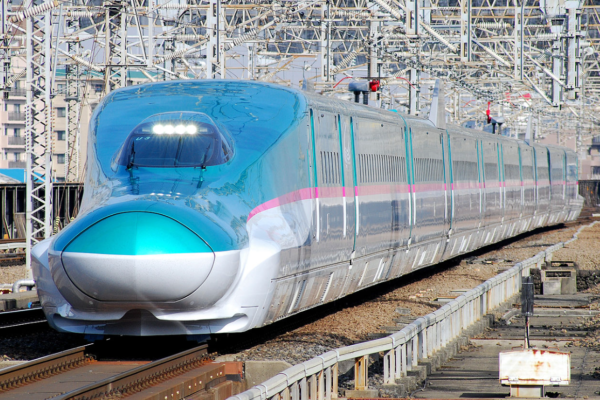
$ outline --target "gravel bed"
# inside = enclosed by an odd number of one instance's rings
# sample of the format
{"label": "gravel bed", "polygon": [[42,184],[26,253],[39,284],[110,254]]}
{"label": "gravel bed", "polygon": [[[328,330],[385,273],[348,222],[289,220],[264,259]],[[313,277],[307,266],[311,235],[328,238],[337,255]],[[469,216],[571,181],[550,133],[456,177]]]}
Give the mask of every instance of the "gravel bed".
{"label": "gravel bed", "polygon": [[6,266],[0,267],[0,283],[7,284],[12,284],[18,280],[27,278],[27,272],[26,265],[20,265],[16,266]]}
{"label": "gravel bed", "polygon": [[[397,324],[392,320],[400,316],[395,312],[396,308],[409,308],[411,317],[424,316],[441,306],[433,301],[441,296],[458,295],[452,290],[471,289],[521,261],[531,257],[553,244],[570,239],[582,224],[573,223],[535,234],[529,234],[519,239],[508,241],[502,246],[491,250],[485,249],[477,251],[474,255],[460,259],[448,261],[442,267],[432,267],[430,275],[413,282],[410,275],[398,278],[395,282],[395,287],[375,298],[358,305],[347,307],[308,324],[228,357],[238,360],[279,360],[294,364],[305,361],[333,349],[368,340],[368,334],[385,332],[384,327],[392,327]],[[579,234],[579,238],[596,237],[600,236],[600,226],[596,226],[592,233]],[[588,248],[595,244],[597,258],[600,253],[600,242],[597,238],[595,243],[587,243]]]}
{"label": "gravel bed", "polygon": [[82,335],[60,333],[49,328],[47,329],[12,337],[3,337],[0,341],[0,361],[28,361],[54,353],[70,349],[87,343]]}
{"label": "gravel bed", "polygon": [[600,270],[600,222],[593,226],[594,227],[583,229],[578,236],[577,240],[568,244],[567,246],[554,253],[553,260],[558,261],[572,261],[576,262],[580,270]]}

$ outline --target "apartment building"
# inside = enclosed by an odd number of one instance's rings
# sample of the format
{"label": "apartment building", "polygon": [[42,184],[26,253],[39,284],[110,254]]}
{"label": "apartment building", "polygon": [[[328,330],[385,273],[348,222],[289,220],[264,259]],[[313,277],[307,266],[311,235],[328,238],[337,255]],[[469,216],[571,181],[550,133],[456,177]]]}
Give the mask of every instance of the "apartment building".
{"label": "apartment building", "polygon": [[0,145],[1,151],[0,168],[25,168],[26,164],[25,145],[25,113],[26,93],[25,89],[21,86],[21,82],[16,82],[14,86],[3,96],[2,100],[0,115]]}
{"label": "apartment building", "polygon": [[[0,100],[0,169],[7,168],[26,168],[25,129],[26,83],[23,79],[14,83],[13,87],[6,91]],[[53,113],[52,173],[54,182],[65,182],[68,170],[67,115],[69,104],[65,101],[66,93],[66,84],[64,68],[57,70],[52,99]],[[99,101],[103,90],[103,80],[99,77],[92,77],[91,79],[87,79],[82,87],[77,103],[79,115],[80,132],[79,143],[79,161],[71,156],[71,162],[74,166],[78,164],[80,180],[83,178],[82,174],[84,167],[86,153],[88,124],[92,113]]]}

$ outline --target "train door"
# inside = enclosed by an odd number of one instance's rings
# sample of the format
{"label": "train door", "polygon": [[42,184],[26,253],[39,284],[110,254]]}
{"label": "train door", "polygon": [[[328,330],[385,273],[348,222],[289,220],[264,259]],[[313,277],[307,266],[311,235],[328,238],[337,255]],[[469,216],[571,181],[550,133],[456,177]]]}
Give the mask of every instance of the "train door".
{"label": "train door", "polygon": [[338,135],[341,155],[340,161],[342,188],[342,213],[343,217],[342,226],[342,237],[345,251],[350,253],[349,258],[350,258],[355,249],[357,210],[355,197],[356,179],[356,163],[354,147],[354,130],[352,126],[353,122],[352,116],[343,118],[338,113],[337,118]]}
{"label": "train door", "polygon": [[[453,202],[452,225],[453,235],[465,232],[477,228],[481,217],[480,189],[479,188],[480,181],[479,176],[479,146],[476,140],[470,137],[461,135],[459,132],[452,132],[450,138],[453,192],[452,195]],[[464,251],[464,248],[459,251]]]}
{"label": "train door", "polygon": [[479,207],[479,214],[478,229],[485,222],[485,218],[487,202],[486,201],[484,188],[485,182],[485,172],[483,166],[483,145],[481,140],[476,140],[477,162],[478,175],[478,179]]}
{"label": "train door", "polygon": [[400,132],[393,132],[391,150],[393,154],[392,159],[392,186],[391,190],[392,194],[392,247],[394,248],[406,245],[410,236],[412,203],[411,202],[411,194],[408,189],[407,167],[406,154],[406,137],[409,133],[406,122],[404,121],[404,127],[400,129]]}
{"label": "train door", "polygon": [[309,147],[310,154],[309,157],[310,195],[313,200],[312,236],[311,246],[311,250],[317,250],[317,245],[320,239],[320,218],[319,207],[317,169],[316,141],[315,126],[315,111],[310,108],[310,133],[309,138],[310,142]]}
{"label": "train door", "polygon": [[444,232],[448,237],[451,233],[452,225],[453,203],[451,186],[452,188],[452,180],[451,151],[448,131],[440,132],[440,140],[442,144],[442,153],[443,175],[444,205]]}
{"label": "train door", "polygon": [[565,207],[566,209],[568,205],[569,204],[567,194],[567,153],[563,149],[562,154],[563,178],[563,199]]}
{"label": "train door", "polygon": [[410,128],[405,129],[405,149],[406,171],[408,191],[409,228],[407,244],[410,245],[412,242],[416,219],[416,211],[414,191],[414,172],[412,148],[412,129]]}
{"label": "train door", "polygon": [[484,225],[488,226],[500,223],[502,219],[502,205],[501,168],[499,153],[499,143],[494,140],[481,141],[481,163],[483,175],[483,182],[484,202],[483,206],[484,216]]}
{"label": "train door", "polygon": [[519,168],[520,190],[520,200],[519,219],[522,219],[525,206],[525,192],[524,185],[523,168],[523,164],[521,147],[518,147],[518,154]]}
{"label": "train door", "polygon": [[415,123],[412,131],[411,146],[413,174],[413,193],[414,219],[413,234],[414,240],[421,242],[441,237],[443,234],[445,214],[445,202],[443,158],[443,150],[441,132],[430,126],[420,126]]}
{"label": "train door", "polygon": [[500,143],[497,144],[498,154],[499,177],[500,185],[500,202],[501,206],[500,215],[501,221],[504,222],[507,210],[506,209],[506,180],[505,171],[504,156],[503,145]]}
{"label": "train door", "polygon": [[318,221],[318,254],[319,264],[329,264],[348,260],[352,251],[352,244],[344,234],[345,230],[344,195],[343,169],[340,138],[342,129],[339,125],[338,115],[328,110],[314,110],[313,122],[314,126],[314,152],[316,159],[317,172],[316,176],[317,188],[316,193]]}

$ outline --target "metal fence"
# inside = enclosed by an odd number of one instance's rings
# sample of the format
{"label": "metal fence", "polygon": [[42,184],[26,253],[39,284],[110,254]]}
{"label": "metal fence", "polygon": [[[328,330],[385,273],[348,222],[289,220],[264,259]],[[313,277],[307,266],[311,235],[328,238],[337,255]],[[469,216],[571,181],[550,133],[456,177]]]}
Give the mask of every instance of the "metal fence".
{"label": "metal fence", "polygon": [[[27,236],[25,232],[26,226],[26,212],[25,183],[18,184],[0,184],[0,239],[23,239]],[[53,210],[53,228],[54,233],[66,226],[73,218],[77,216],[83,193],[83,185],[79,183],[53,183],[53,198],[52,202]],[[34,198],[33,209],[38,209],[38,204]],[[43,219],[43,215],[39,215],[33,214],[39,219]]]}
{"label": "metal fence", "polygon": [[461,336],[463,331],[481,319],[490,311],[506,301],[519,292],[521,287],[521,277],[529,275],[531,267],[540,268],[545,261],[550,261],[553,253],[576,239],[582,226],[570,241],[554,245],[478,286],[445,305],[438,310],[416,320],[398,332],[384,338],[345,347],[325,353],[315,358],[289,368],[261,384],[230,398],[236,400],[320,400],[338,398],[338,363],[352,359],[355,363],[355,389],[360,390],[366,389],[368,385],[368,376],[369,356],[384,352],[384,384],[392,384],[418,365],[418,360],[431,357],[453,340]]}

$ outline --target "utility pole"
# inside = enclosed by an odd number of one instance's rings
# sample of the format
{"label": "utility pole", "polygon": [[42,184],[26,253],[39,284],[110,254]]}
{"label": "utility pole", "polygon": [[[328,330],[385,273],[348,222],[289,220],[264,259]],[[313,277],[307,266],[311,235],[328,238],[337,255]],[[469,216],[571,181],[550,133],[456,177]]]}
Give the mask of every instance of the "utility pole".
{"label": "utility pole", "polygon": [[[66,86],[65,101],[67,104],[67,113],[66,136],[67,150],[65,153],[65,169],[64,174],[66,182],[79,182],[79,145],[81,98],[80,93],[79,77],[81,76],[79,64],[65,64]],[[69,54],[79,54],[80,50],[79,41],[74,38],[67,42],[67,50]],[[67,19],[67,28],[70,33],[78,29],[78,18]]]}
{"label": "utility pole", "polygon": [[323,82],[329,82],[331,79],[331,69],[332,65],[331,58],[331,41],[330,6],[329,0],[325,0],[321,6],[321,20],[320,31],[321,37],[320,50],[322,78]]}
{"label": "utility pole", "polygon": [[523,81],[524,77],[523,61],[524,33],[524,8],[526,0],[521,0],[521,5],[518,4],[518,0],[514,0],[515,14],[515,27],[514,31],[515,49],[515,61],[514,72],[516,80]]}
{"label": "utility pole", "polygon": [[0,34],[0,89],[10,90],[5,86],[9,80],[10,69],[11,65],[10,55],[11,51],[8,47],[8,31],[7,27],[8,21],[8,0],[0,0],[0,13],[1,17]]}
{"label": "utility pole", "polygon": [[251,44],[247,44],[248,60],[248,79],[250,80],[254,80],[255,78],[254,74],[255,66],[255,46],[257,45]]}
{"label": "utility pole", "polygon": [[[406,8],[407,12],[406,19],[406,30],[407,36],[412,37],[412,41],[418,43],[419,39],[419,17],[418,0],[406,1]],[[420,72],[415,68],[411,68],[408,70],[409,90],[409,114],[413,115],[417,115],[420,108],[419,103],[420,90],[419,81]],[[414,55],[412,56],[413,65],[417,63],[419,55],[419,50],[413,48],[412,51]]]}
{"label": "utility pole", "polygon": [[[379,76],[379,67],[378,48],[377,44],[378,34],[378,22],[372,19],[369,22],[369,37],[371,44],[369,51],[369,57],[368,72],[370,79],[374,79]],[[369,92],[369,96],[370,100],[377,101],[378,92]]]}
{"label": "utility pole", "polygon": [[104,90],[106,95],[116,88],[127,86],[127,32],[126,3],[122,0],[105,0],[104,4],[105,10],[105,21],[104,25],[105,43],[105,84]]}
{"label": "utility pole", "polygon": [[581,62],[580,58],[579,49],[580,34],[579,29],[579,23],[581,11],[579,7],[579,1],[575,0],[565,1],[565,6],[567,10],[567,34],[566,38],[567,42],[567,83],[566,81],[567,97],[570,100],[574,100],[577,94],[576,90],[578,86],[580,78],[579,76],[581,68],[580,67]]}
{"label": "utility pole", "polygon": [[221,5],[221,0],[210,0],[209,4],[209,8],[207,16],[207,31],[209,38],[207,53],[206,71],[207,79],[217,79],[217,75],[224,80],[225,76],[224,43],[222,43],[221,32],[225,27],[225,20],[223,11]]}
{"label": "utility pole", "polygon": [[[26,263],[28,271],[31,278],[31,248],[42,239],[50,237],[52,230],[52,162],[51,158],[52,150],[52,128],[53,112],[51,103],[52,73],[51,69],[52,63],[51,56],[52,10],[48,9],[38,13],[33,12],[26,20],[26,79],[27,83],[26,126],[26,218]],[[32,9],[44,3],[34,3]]]}
{"label": "utility pole", "polygon": [[472,0],[462,0],[460,9],[461,15],[461,43],[460,52],[461,62],[471,62],[471,10]]}

